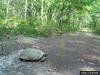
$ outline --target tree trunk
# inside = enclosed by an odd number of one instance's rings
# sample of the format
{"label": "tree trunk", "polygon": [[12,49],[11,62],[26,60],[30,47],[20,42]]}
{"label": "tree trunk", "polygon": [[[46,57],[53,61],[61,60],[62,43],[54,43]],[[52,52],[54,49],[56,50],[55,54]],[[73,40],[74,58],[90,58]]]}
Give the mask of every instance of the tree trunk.
{"label": "tree trunk", "polygon": [[10,0],[8,0],[7,5],[6,15],[6,19],[8,19],[9,10],[9,6]]}
{"label": "tree trunk", "polygon": [[26,21],[27,13],[27,0],[25,0],[25,19]]}
{"label": "tree trunk", "polygon": [[27,15],[30,27],[31,27],[32,23],[32,3],[29,3],[27,10]]}
{"label": "tree trunk", "polygon": [[44,0],[41,0],[41,19],[43,25],[43,21],[44,9]]}

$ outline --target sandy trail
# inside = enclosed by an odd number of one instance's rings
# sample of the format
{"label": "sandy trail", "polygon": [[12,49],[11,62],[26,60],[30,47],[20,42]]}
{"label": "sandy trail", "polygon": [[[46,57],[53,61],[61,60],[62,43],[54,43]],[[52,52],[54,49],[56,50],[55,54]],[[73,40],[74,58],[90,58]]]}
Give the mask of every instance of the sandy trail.
{"label": "sandy trail", "polygon": [[[44,38],[42,37],[38,38],[34,38],[26,37],[21,35],[16,37],[15,41],[17,41],[17,44],[16,42],[12,44],[7,47],[9,52],[7,53],[10,53],[5,56],[0,56],[0,75],[79,75],[80,70],[93,70],[100,71],[100,36],[95,35],[90,33],[86,33],[79,32],[75,33],[68,33],[61,35],[63,36],[55,37]],[[21,62],[18,58],[18,54],[22,48],[37,48],[41,49],[45,52],[48,53],[47,59],[46,61],[41,63],[39,62]]]}

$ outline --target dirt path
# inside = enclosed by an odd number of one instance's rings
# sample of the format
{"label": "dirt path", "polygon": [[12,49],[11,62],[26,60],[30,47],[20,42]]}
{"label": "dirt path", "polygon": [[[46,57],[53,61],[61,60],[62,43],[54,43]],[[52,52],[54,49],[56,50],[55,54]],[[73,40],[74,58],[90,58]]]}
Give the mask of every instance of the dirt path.
{"label": "dirt path", "polygon": [[[94,35],[90,33],[86,33],[79,32],[75,33],[67,33],[62,35],[62,36],[57,37],[41,38],[43,37],[39,38],[36,39],[23,36],[17,36],[15,40],[18,42],[12,44],[8,47],[9,53],[7,56],[4,56],[0,57],[0,75],[79,75],[80,70],[93,70],[100,71],[100,36]],[[22,62],[17,59],[17,54],[19,51],[19,49],[26,48],[31,48],[29,47],[33,48],[37,48],[41,49],[45,52],[48,53],[48,56],[46,61],[41,63],[37,62],[38,63],[32,62]],[[4,63],[5,62],[7,63]]]}

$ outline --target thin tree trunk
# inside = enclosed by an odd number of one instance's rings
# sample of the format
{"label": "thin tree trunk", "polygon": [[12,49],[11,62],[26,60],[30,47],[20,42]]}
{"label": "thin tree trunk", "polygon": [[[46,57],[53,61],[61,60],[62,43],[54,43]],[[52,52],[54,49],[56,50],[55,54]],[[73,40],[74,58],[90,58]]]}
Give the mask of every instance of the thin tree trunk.
{"label": "thin tree trunk", "polygon": [[43,20],[44,10],[44,5],[43,7],[44,3],[44,0],[40,0],[42,1],[41,6],[41,20],[43,24]]}
{"label": "thin tree trunk", "polygon": [[28,4],[27,0],[25,0],[25,19],[26,21],[27,13],[27,4]]}
{"label": "thin tree trunk", "polygon": [[10,0],[8,0],[7,5],[6,15],[6,19],[8,19],[9,10],[9,6]]}
{"label": "thin tree trunk", "polygon": [[27,9],[27,15],[29,22],[30,28],[32,25],[32,3],[29,3]]}

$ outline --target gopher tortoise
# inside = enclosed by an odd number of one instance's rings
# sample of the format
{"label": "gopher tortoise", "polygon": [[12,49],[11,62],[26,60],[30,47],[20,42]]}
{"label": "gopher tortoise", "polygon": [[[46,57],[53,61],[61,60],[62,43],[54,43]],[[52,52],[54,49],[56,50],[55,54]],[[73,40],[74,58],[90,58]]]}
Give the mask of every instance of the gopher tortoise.
{"label": "gopher tortoise", "polygon": [[30,48],[28,49],[24,49],[20,52],[19,57],[20,60],[25,61],[41,61],[41,62],[45,60],[47,55],[47,54],[43,52],[43,51],[39,49],[35,49],[33,47],[32,49]]}

